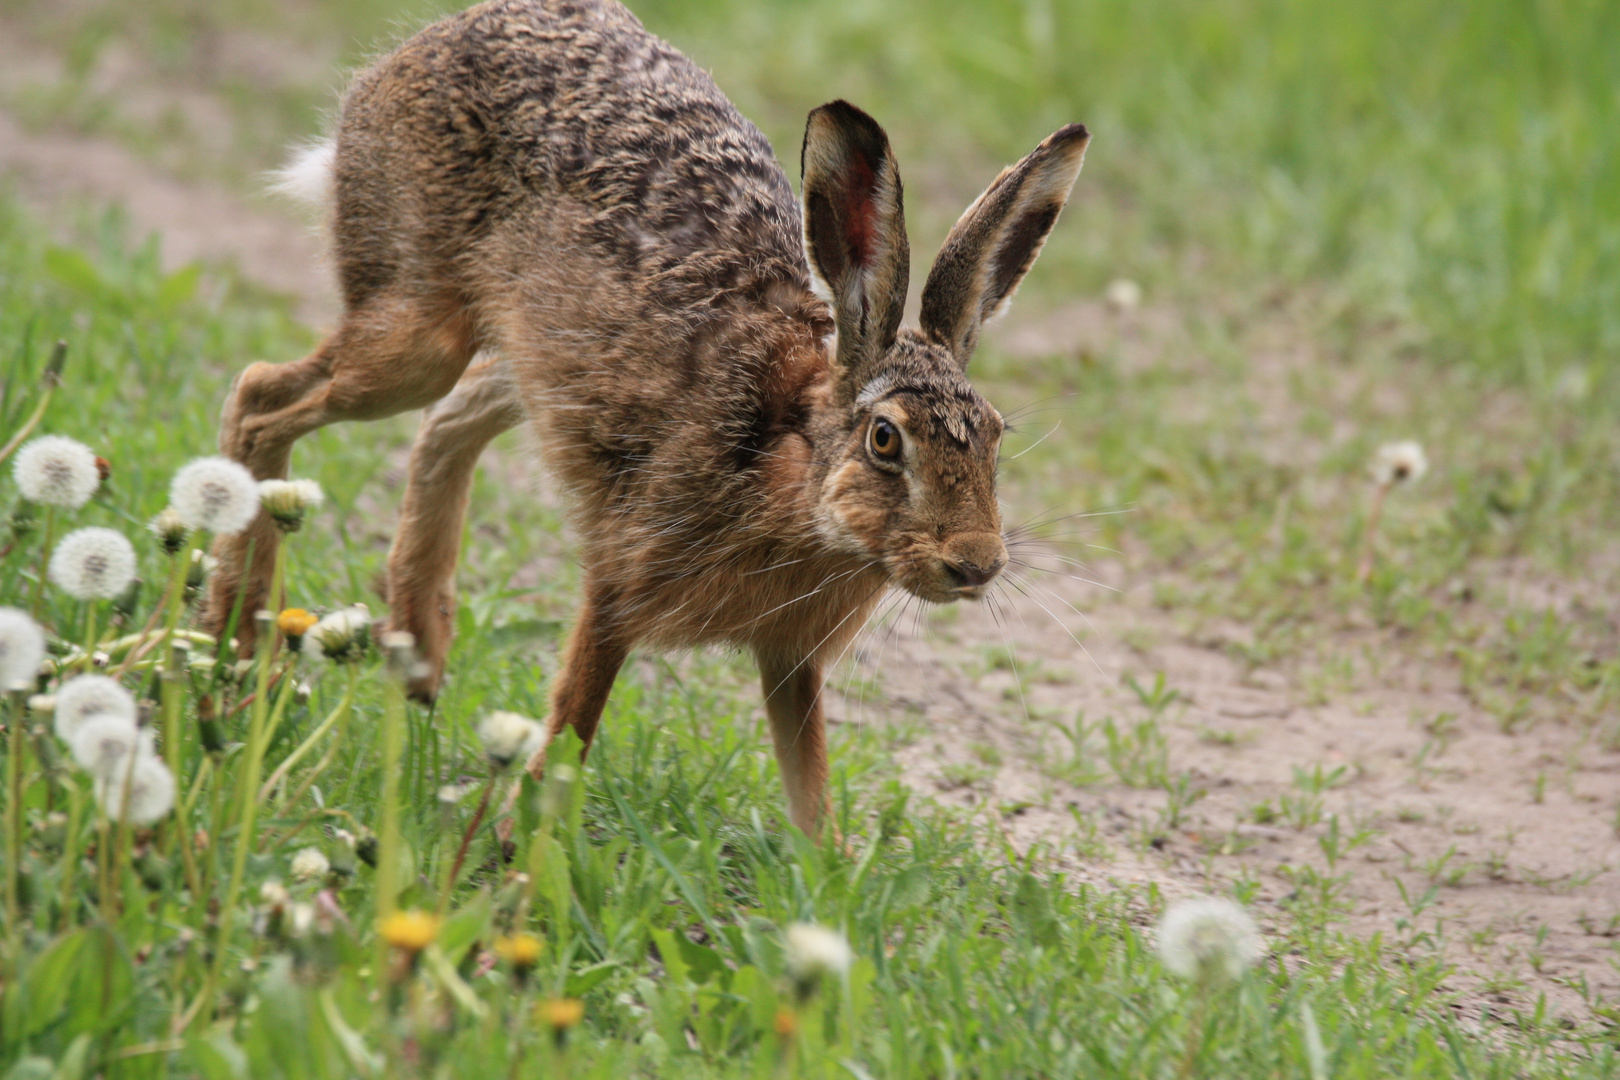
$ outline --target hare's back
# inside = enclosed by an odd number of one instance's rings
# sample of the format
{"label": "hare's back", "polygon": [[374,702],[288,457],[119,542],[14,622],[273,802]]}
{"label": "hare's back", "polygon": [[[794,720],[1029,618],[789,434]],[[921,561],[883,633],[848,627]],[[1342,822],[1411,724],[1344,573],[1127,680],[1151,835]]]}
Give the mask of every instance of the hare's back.
{"label": "hare's back", "polygon": [[567,227],[567,242],[641,280],[695,291],[731,284],[741,269],[806,284],[797,202],[768,142],[696,65],[642,27],[638,20],[614,0],[493,0],[428,27],[357,77],[345,101],[336,159],[338,254],[350,300],[401,275],[439,274],[525,248],[523,233]]}

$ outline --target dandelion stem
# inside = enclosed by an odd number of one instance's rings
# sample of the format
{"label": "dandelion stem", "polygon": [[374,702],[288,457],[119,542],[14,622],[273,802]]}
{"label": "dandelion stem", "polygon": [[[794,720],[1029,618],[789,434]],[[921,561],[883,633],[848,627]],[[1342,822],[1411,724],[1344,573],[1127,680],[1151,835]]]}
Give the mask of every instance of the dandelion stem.
{"label": "dandelion stem", "polygon": [[4,463],[28,437],[40,422],[61,380],[61,373],[68,345],[61,339],[56,344],[42,376],[42,391],[40,399],[31,415],[0,450],[0,463]]}
{"label": "dandelion stem", "polygon": [[7,691],[8,706],[7,721],[10,744],[7,759],[7,778],[8,816],[6,838],[8,870],[5,876],[5,896],[7,929],[12,939],[11,956],[20,963],[21,931],[20,925],[21,861],[24,828],[23,787],[23,766],[26,749],[25,717],[26,694]]}
{"label": "dandelion stem", "polygon": [[[181,682],[189,655],[189,647],[177,647],[171,641],[163,671],[161,687],[164,727],[164,749],[170,771],[178,784],[182,778],[180,717],[183,694]],[[202,900],[201,883],[190,838],[190,800],[177,800],[169,833],[168,847],[171,853],[178,844],[187,883],[195,903]]]}
{"label": "dandelion stem", "polygon": [[1196,1005],[1187,1030],[1187,1041],[1180,1067],[1177,1073],[1178,1080],[1188,1080],[1195,1075],[1197,1060],[1205,1041],[1205,1031],[1209,989],[1205,979],[1201,977],[1195,989]]}
{"label": "dandelion stem", "polygon": [[[336,723],[346,718],[352,706],[358,668],[350,664],[350,679],[340,703],[302,743],[283,761],[259,790],[258,797],[262,802],[282,783],[290,772]],[[289,674],[286,685],[291,688],[293,680]]]}
{"label": "dandelion stem", "polygon": [[[188,533],[187,539],[173,558],[168,586],[163,602],[168,612],[161,646],[167,651],[172,644],[184,608],[183,593],[186,577],[195,547],[194,534]],[[172,769],[175,763],[171,760],[170,764]],[[130,656],[134,657],[133,647]]]}
{"label": "dandelion stem", "polygon": [[46,505],[42,534],[43,538],[38,572],[31,601],[30,615],[37,620],[43,599],[44,587],[47,575],[48,562],[54,538],[56,509],[54,505]]}
{"label": "dandelion stem", "polygon": [[77,784],[71,782],[66,785],[69,793],[69,817],[60,874],[62,882],[61,904],[62,910],[61,932],[65,934],[75,924],[75,895],[76,873],[78,866],[78,840],[83,810],[83,794]]}
{"label": "dandelion stem", "polygon": [[119,797],[118,814],[114,830],[114,844],[112,870],[112,879],[117,885],[119,902],[114,910],[116,914],[123,912],[123,862],[129,842],[129,814],[135,766],[140,755],[132,750],[127,756],[124,781]]}
{"label": "dandelion stem", "polygon": [[93,669],[95,662],[97,627],[96,610],[98,602],[94,599],[85,601],[85,647],[84,666],[86,670]]}
{"label": "dandelion stem", "polygon": [[1380,522],[1383,505],[1392,485],[1388,483],[1380,483],[1375,490],[1366,528],[1363,537],[1363,544],[1356,577],[1358,583],[1365,583],[1371,575],[1374,559],[1374,542]]}
{"label": "dandelion stem", "polygon": [[[395,912],[397,899],[398,871],[400,858],[399,793],[400,763],[403,749],[405,718],[404,683],[406,672],[389,663],[385,684],[385,707],[384,711],[381,809],[376,870],[376,915],[380,921]],[[389,944],[378,934],[374,970],[380,975],[387,970]]]}
{"label": "dandelion stem", "polygon": [[497,774],[492,768],[490,776],[484,786],[480,801],[471,820],[464,832],[439,898],[436,914],[442,919],[447,911],[451,894],[456,882],[473,838],[483,821],[488,809]]}
{"label": "dandelion stem", "polygon": [[[269,717],[268,696],[271,661],[277,642],[276,622],[266,614],[258,634],[258,664],[256,693],[251,715],[246,760],[243,764],[239,786],[240,812],[238,832],[231,873],[224,902],[220,910],[220,925],[207,991],[211,999],[218,989],[229,944],[233,917],[245,870],[247,856],[254,846],[253,836],[258,800],[254,797],[259,783],[259,774],[266,745],[266,730]],[[271,595],[278,592],[285,565],[284,548],[278,547],[273,569]]]}

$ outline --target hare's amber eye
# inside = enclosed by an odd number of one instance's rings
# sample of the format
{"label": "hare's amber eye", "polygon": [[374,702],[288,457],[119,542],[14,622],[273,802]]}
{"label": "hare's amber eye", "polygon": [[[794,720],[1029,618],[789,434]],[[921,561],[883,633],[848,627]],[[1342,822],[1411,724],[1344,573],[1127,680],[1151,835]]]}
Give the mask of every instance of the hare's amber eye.
{"label": "hare's amber eye", "polygon": [[886,419],[876,419],[871,426],[869,434],[869,445],[873,454],[885,460],[896,460],[900,455],[902,444],[902,437],[897,427]]}

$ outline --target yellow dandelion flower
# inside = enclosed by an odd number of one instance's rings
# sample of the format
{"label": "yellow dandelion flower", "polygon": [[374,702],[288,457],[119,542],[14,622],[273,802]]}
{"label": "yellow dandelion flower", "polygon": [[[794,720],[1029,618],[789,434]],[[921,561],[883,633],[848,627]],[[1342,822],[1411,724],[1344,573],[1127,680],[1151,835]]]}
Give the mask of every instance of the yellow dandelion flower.
{"label": "yellow dandelion flower", "polygon": [[580,1023],[584,1014],[584,1004],[580,999],[564,998],[562,999],[550,999],[539,1002],[536,1006],[536,1018],[555,1032],[563,1032]]}
{"label": "yellow dandelion flower", "polygon": [[406,952],[414,954],[426,948],[435,938],[440,927],[440,919],[432,914],[417,910],[397,912],[382,920],[379,926],[379,933],[389,944]]}
{"label": "yellow dandelion flower", "polygon": [[289,638],[302,636],[320,620],[306,610],[299,608],[288,608],[281,612],[277,621],[278,629]]}
{"label": "yellow dandelion flower", "polygon": [[519,969],[530,969],[537,963],[542,951],[543,943],[539,938],[531,934],[519,934],[515,935],[498,937],[494,944],[494,949],[498,956]]}

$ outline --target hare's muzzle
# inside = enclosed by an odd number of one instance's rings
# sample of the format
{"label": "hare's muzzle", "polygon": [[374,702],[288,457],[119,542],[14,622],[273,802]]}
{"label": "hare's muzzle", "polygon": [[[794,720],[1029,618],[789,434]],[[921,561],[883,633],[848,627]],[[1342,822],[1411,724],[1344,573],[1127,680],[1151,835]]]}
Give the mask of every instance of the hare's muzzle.
{"label": "hare's muzzle", "polygon": [[1007,563],[1007,552],[1000,536],[992,533],[960,534],[948,539],[941,547],[939,561],[941,584],[949,599],[976,599],[982,596],[989,583],[997,576]]}

